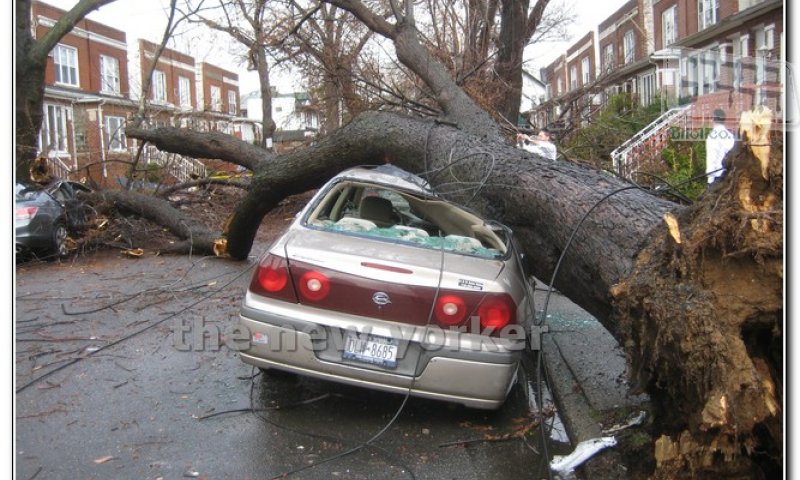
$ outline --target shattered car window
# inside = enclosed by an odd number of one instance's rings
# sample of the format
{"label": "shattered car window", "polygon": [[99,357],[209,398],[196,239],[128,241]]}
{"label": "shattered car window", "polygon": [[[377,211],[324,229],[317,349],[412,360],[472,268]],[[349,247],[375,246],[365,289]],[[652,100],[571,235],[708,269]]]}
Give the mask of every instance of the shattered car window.
{"label": "shattered car window", "polygon": [[306,220],[306,225],[327,230],[377,238],[389,241],[412,244],[420,247],[488,258],[502,258],[508,250],[504,240],[475,215],[436,197],[424,197],[388,188],[351,182],[344,182],[331,190],[310,213]]}

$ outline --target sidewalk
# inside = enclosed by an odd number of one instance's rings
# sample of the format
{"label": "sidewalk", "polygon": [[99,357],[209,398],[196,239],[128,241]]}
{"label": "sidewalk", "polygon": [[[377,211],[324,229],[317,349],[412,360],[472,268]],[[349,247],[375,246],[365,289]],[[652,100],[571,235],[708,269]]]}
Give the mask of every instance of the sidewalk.
{"label": "sidewalk", "polygon": [[[542,348],[548,383],[555,398],[559,413],[573,446],[583,441],[604,436],[603,430],[620,423],[642,410],[647,411],[649,399],[646,394],[632,395],[627,379],[627,365],[622,348],[606,329],[590,314],[554,290],[550,297],[546,321],[549,331],[542,336]],[[581,467],[587,478],[598,479],[627,478],[620,453],[613,446],[598,453]],[[544,307],[547,286],[538,281],[535,299],[538,315]]]}

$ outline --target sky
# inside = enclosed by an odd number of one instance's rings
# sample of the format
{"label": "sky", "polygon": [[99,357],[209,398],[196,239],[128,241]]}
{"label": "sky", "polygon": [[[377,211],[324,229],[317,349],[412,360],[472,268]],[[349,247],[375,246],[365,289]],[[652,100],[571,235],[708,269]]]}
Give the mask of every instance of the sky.
{"label": "sky", "polygon": [[[166,24],[166,12],[170,0],[118,0],[90,14],[89,18],[126,32],[129,48],[140,38],[159,43]],[[564,42],[549,42],[531,47],[526,54],[526,69],[535,74],[567,49],[573,41],[577,40],[624,4],[628,0],[554,0],[565,4],[569,10],[575,13],[576,21],[570,30],[571,38]],[[258,80],[255,72],[248,72],[238,61],[232,50],[220,47],[227,43],[219,37],[215,37],[204,30],[202,34],[195,32],[188,32],[182,44],[169,46],[194,56],[197,61],[206,61],[239,74],[240,91],[243,95],[258,88]],[[282,94],[291,92],[293,79],[288,75],[283,75],[274,71],[272,80]],[[66,10],[70,9],[77,0],[43,0],[44,2]]]}

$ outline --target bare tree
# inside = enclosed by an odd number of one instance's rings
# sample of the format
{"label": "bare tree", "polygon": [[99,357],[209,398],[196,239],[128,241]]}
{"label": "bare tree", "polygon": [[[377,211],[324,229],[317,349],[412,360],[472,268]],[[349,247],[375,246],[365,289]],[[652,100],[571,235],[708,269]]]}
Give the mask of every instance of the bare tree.
{"label": "bare tree", "polygon": [[272,44],[275,49],[283,54],[283,60],[297,66],[312,89],[319,92],[318,97],[323,103],[323,113],[320,132],[324,134],[335,130],[364,109],[364,104],[358,94],[354,76],[360,55],[372,32],[346,12],[331,4],[313,4],[308,6],[294,0],[286,0],[287,13],[281,21],[281,28],[277,31]]}
{"label": "bare tree", "polygon": [[[276,125],[272,117],[272,90],[270,78],[270,66],[268,50],[276,26],[269,0],[257,0],[253,1],[237,0],[220,0],[218,8],[212,11],[207,11],[203,14],[190,15],[209,28],[225,33],[245,48],[247,52],[248,67],[257,71],[259,80],[262,112],[262,147],[266,148],[268,140],[272,138]],[[219,13],[219,18],[212,18],[211,15]]]}

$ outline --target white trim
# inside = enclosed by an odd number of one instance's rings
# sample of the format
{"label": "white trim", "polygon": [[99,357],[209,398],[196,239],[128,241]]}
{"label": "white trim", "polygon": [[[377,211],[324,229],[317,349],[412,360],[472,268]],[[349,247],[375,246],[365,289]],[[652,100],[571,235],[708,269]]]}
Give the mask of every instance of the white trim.
{"label": "white trim", "polygon": [[[124,116],[114,115],[106,115],[104,118],[104,126],[105,134],[108,135],[108,148],[110,152],[122,152],[127,151],[127,139],[124,128],[125,128],[126,119]],[[114,135],[112,134],[109,121],[110,119],[114,119],[114,121],[119,121],[119,125],[115,131],[119,138],[120,148],[113,148],[112,145],[114,142]]]}
{"label": "white trim", "polygon": [[591,47],[592,40],[590,39],[582,46],[576,51],[568,56],[567,58],[567,62],[570,62],[578,57],[587,50]]}
{"label": "white trim", "polygon": [[600,38],[602,39],[606,37],[610,34],[616,32],[622,24],[634,18],[638,15],[638,5],[633,10],[600,33]]}
{"label": "white trim", "polygon": [[775,46],[775,25],[774,23],[764,27],[764,37],[765,45],[769,50],[774,50]]}
{"label": "white trim", "polygon": [[238,87],[238,80],[235,80],[231,78],[223,76],[223,83]]}
{"label": "white trim", "polygon": [[[80,88],[80,70],[79,66],[80,62],[78,51],[78,48],[65,44],[59,43],[50,51],[53,55],[54,65],[54,83],[57,85],[61,85],[74,88]],[[57,78],[61,75],[61,67],[62,63],[59,63],[54,50],[61,49],[68,51],[74,54],[74,57],[70,60],[74,62],[74,65],[64,65],[68,68],[74,69],[75,83],[65,82]]]}
{"label": "white trim", "polygon": [[[158,64],[164,64],[190,71],[195,72],[196,67],[193,65],[181,62],[176,60],[170,59],[165,59],[162,55],[158,60]],[[146,60],[153,60],[155,56],[153,53],[145,51],[144,54]]]}
{"label": "white trim", "polygon": [[[81,38],[85,38],[105,45],[120,49],[127,52],[127,43],[88,31],[82,28],[74,27],[70,33]],[[55,26],[56,22],[55,20],[39,15],[37,18],[38,23],[44,27],[51,28]]]}
{"label": "white trim", "polygon": [[63,127],[63,133],[60,128],[56,129],[58,134],[59,140],[63,140],[65,149],[55,149],[51,151],[60,156],[70,156],[69,147],[69,134],[70,126],[73,122],[73,111],[71,106],[66,104],[61,103],[45,102],[43,105],[43,116],[42,127],[39,133],[37,142],[41,153],[45,155],[50,155],[49,145],[44,145],[43,140],[46,133],[49,138],[50,122],[48,112],[48,108],[60,109],[62,117],[60,118],[61,124],[59,127]]}

